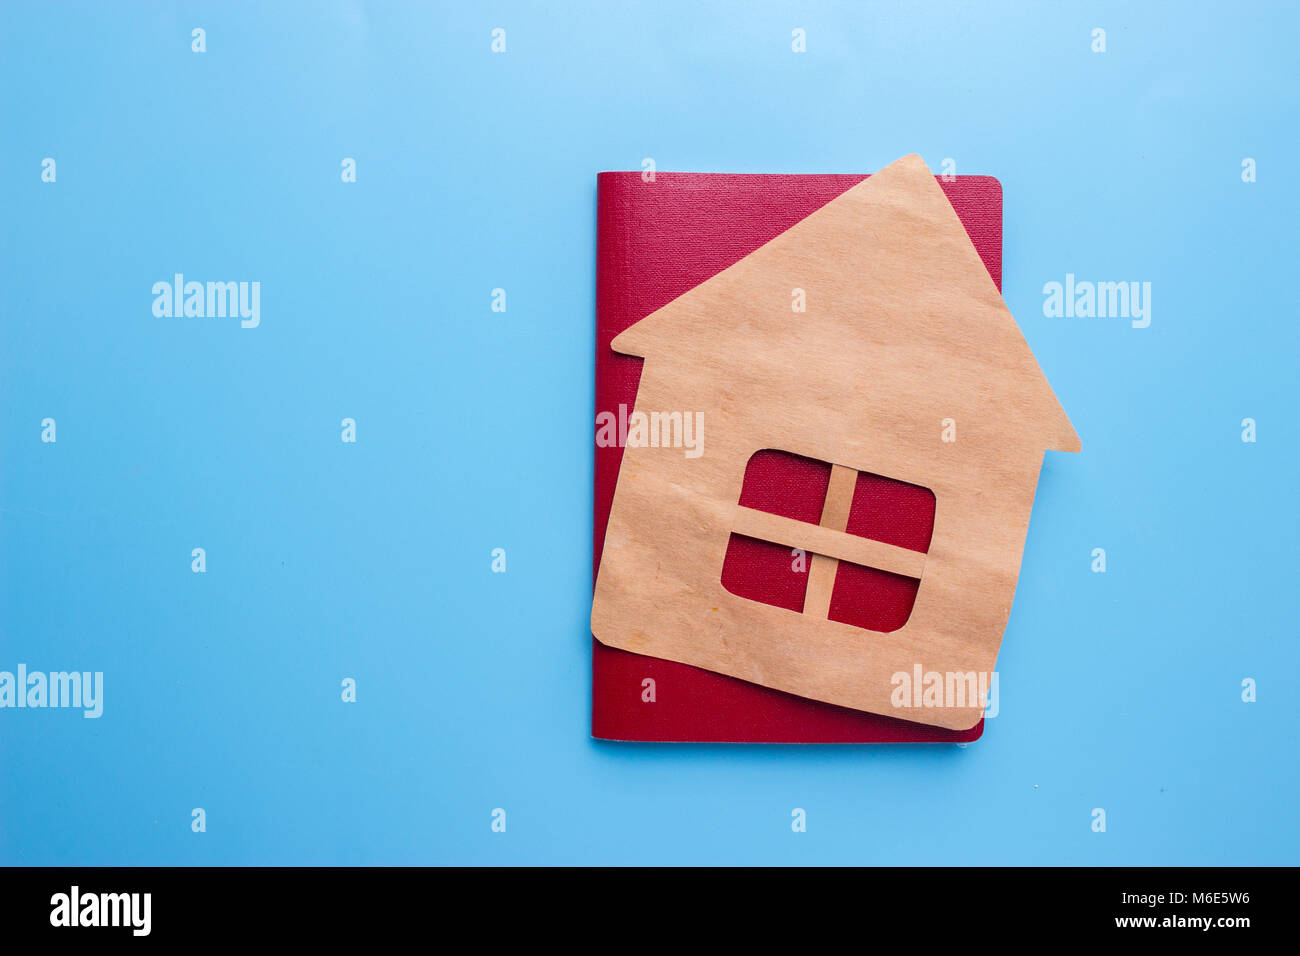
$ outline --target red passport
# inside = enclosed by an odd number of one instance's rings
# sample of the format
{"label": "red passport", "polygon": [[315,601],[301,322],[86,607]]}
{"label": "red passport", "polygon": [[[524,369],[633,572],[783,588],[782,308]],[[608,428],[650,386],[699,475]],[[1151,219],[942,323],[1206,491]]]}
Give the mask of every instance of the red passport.
{"label": "red passport", "polygon": [[[863,175],[754,175],[658,173],[648,182],[640,172],[606,172],[598,175],[596,410],[624,419],[634,408],[643,359],[614,353],[610,344],[614,336],[763,245],[863,179]],[[592,736],[626,741],[835,743],[968,742],[982,735],[983,721],[967,731],[952,731],[810,700],[687,665],[608,647],[593,639]],[[939,180],[996,284],[1001,287],[1002,200],[1000,183],[990,176],[958,176]],[[728,589],[767,603],[802,602],[801,582],[790,574],[789,551],[742,541],[729,552],[721,574]],[[746,475],[743,493],[749,506],[793,516],[816,495],[821,477],[814,463],[791,457],[766,461],[758,474]],[[623,451],[621,446],[595,447],[593,582],[599,563]],[[888,582],[861,581],[846,589],[844,614],[871,618],[908,605],[911,595],[881,590]],[[913,486],[870,488],[874,499],[909,517],[910,526],[898,531],[929,538],[934,512],[906,499]]]}

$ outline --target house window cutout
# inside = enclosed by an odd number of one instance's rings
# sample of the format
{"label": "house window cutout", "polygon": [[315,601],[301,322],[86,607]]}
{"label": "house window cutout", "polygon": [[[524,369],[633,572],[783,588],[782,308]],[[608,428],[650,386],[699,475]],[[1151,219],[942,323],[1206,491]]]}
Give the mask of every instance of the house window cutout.
{"label": "house window cutout", "polygon": [[[757,451],[747,464],[739,501],[737,525],[730,537],[721,575],[725,590],[747,599],[882,633],[900,629],[911,615],[933,532],[935,495],[924,487],[772,449]],[[802,562],[794,549],[804,551]]]}

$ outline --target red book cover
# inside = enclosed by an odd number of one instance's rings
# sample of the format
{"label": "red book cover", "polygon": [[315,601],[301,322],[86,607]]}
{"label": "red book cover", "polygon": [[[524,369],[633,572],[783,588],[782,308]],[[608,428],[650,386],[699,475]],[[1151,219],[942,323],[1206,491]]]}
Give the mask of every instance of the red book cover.
{"label": "red book cover", "polygon": [[[648,182],[640,172],[606,172],[598,175],[596,411],[626,416],[634,407],[643,359],[614,353],[610,344],[617,334],[763,245],[863,179],[863,175],[789,175],[657,173]],[[966,742],[980,737],[984,721],[967,731],[952,731],[810,700],[687,665],[608,647],[593,639],[592,736],[626,741],[835,743]],[[802,575],[791,575],[788,550],[745,539],[729,550],[721,574],[727,590],[781,607],[803,602]],[[795,517],[825,490],[820,463],[789,457],[755,458],[744,484],[745,505]],[[1001,285],[1002,200],[1000,183],[990,176],[958,176],[939,181],[999,289]],[[845,616],[885,621],[889,614],[909,610],[912,595],[903,581],[836,579],[836,595]],[[623,451],[621,446],[595,447],[593,581],[598,567]],[[903,516],[898,532],[929,540],[934,507],[913,500],[914,486],[888,483],[857,489],[859,493]],[[887,621],[872,629],[889,630]]]}

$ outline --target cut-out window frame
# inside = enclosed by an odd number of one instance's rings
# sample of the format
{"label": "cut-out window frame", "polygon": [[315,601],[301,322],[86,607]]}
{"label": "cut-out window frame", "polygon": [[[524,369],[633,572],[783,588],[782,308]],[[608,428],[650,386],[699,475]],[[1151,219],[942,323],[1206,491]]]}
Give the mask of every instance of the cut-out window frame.
{"label": "cut-out window frame", "polygon": [[[737,597],[856,627],[872,633],[889,633],[903,628],[912,615],[932,540],[937,501],[932,490],[914,483],[815,459],[782,449],[763,448],[748,458],[721,577],[724,588]],[[735,554],[762,557],[762,546],[806,552],[801,606],[795,608],[789,586],[755,587],[752,580],[739,581],[729,571]],[[752,505],[752,490],[764,480],[755,474],[755,464],[794,461],[804,473],[781,476],[780,481],[794,484],[777,490],[790,493],[782,497],[782,509],[800,517]],[[884,527],[876,525],[877,514],[865,511],[865,503],[885,493],[909,504],[902,515],[887,515]],[[821,498],[820,515],[813,521],[816,498]],[[876,603],[860,603],[870,589]],[[760,562],[771,566],[776,555],[772,552]]]}

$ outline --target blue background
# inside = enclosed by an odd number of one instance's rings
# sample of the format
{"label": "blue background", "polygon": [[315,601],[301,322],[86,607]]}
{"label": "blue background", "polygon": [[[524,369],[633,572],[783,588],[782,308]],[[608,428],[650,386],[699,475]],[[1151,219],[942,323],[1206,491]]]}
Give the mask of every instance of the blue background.
{"label": "blue background", "polygon": [[[106,710],[97,722],[68,710],[0,711],[0,862],[22,864],[445,863],[1298,863],[1295,592],[1297,97],[1296,14],[1270,4],[705,4],[692,0],[649,4],[5,4],[0,10],[0,191],[4,217],[0,668],[103,670]],[[595,173],[607,169],[779,172],[870,172],[907,153],[1002,179],[1005,195],[1005,297],[1083,440],[1083,455],[1047,454],[1001,659],[1001,713],[970,747],[669,746],[604,744],[588,738]],[[196,280],[260,280],[262,323],[153,317],[151,285],[179,271]],[[1044,318],[1042,286],[1070,272],[1082,279],[1151,281],[1153,322]],[[507,54],[489,52],[492,28],[507,29]],[[207,549],[207,574],[191,573],[191,548]],[[807,809],[808,832],[791,833],[791,808]],[[207,53],[191,53],[191,28],[207,29]],[[492,288],[508,289],[508,312],[490,311]],[[358,702],[340,702],[342,678],[358,680]],[[507,549],[508,573],[490,573],[494,547]],[[1258,183],[1241,182],[1242,158],[1258,160]],[[342,158],[357,159],[358,182],[340,182]],[[57,419],[57,444],[41,443],[42,418]],[[1241,442],[1242,418],[1257,419],[1259,442]],[[357,420],[357,444],[340,442],[342,418]],[[42,158],[57,159],[57,183],[40,182]],[[807,54],[791,53],[792,28],[807,30]],[[494,807],[508,810],[507,833],[490,832]],[[193,807],[207,810],[207,833],[190,832]],[[1107,549],[1107,573],[1089,570],[1094,547]],[[1241,702],[1245,677],[1258,680],[1258,703]],[[1092,832],[1092,808],[1106,808],[1107,833]],[[1089,49],[1096,26],[1107,29],[1107,53]]]}

